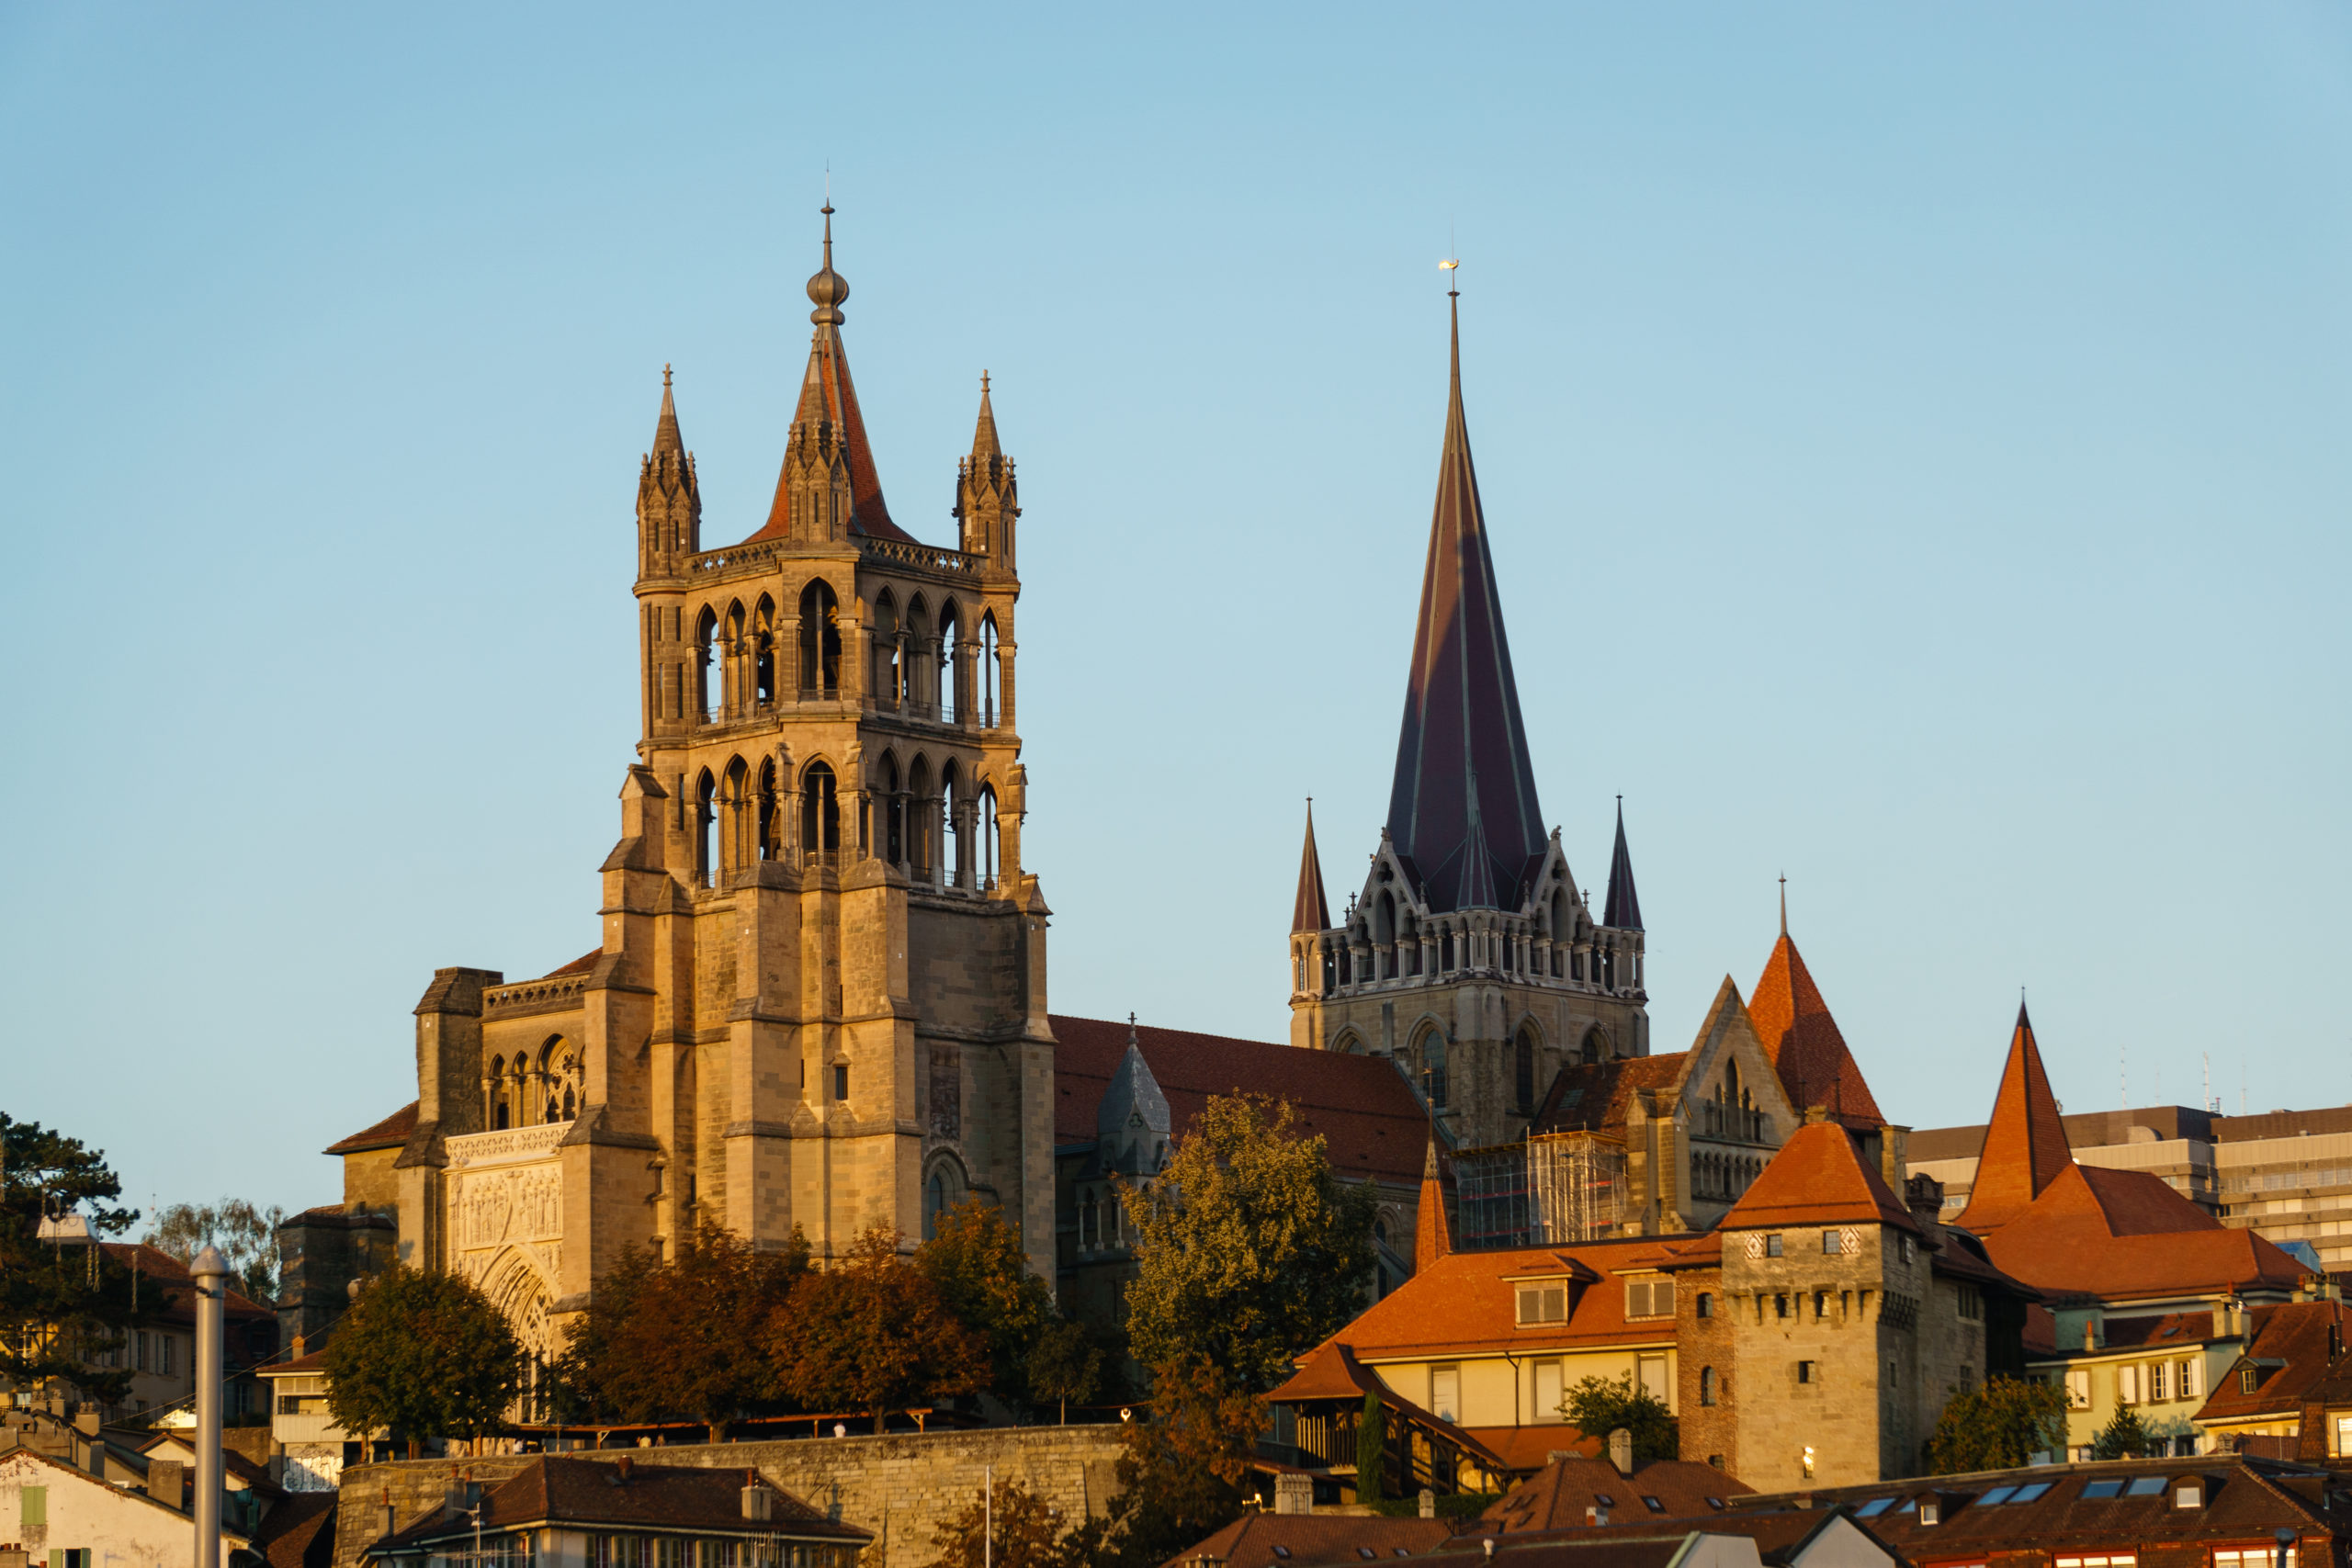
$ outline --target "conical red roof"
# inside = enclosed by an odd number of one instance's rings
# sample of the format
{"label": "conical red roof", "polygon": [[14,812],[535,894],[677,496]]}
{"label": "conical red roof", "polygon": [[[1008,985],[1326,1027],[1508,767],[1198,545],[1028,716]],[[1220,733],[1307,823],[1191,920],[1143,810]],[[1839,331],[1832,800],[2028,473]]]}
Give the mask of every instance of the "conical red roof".
{"label": "conical red roof", "polygon": [[1307,811],[1306,833],[1297,888],[1295,898],[1293,932],[1322,931],[1330,928],[1323,877],[1320,869],[1310,802]]}
{"label": "conical red roof", "polygon": [[1874,1168],[1861,1161],[1847,1129],[1830,1121],[1800,1126],[1718,1224],[1718,1231],[1868,1223],[1890,1224],[1918,1232],[1918,1223]]}
{"label": "conical red roof", "polygon": [[1801,1111],[1815,1105],[1826,1106],[1833,1118],[1852,1128],[1875,1129],[1884,1120],[1825,1001],[1790,936],[1783,931],[1748,1000],[1748,1010],[1761,1045],[1777,1068],[1792,1103]]}
{"label": "conical red roof", "polygon": [[2049,1083],[2025,1006],[2021,1001],[2005,1068],[1982,1149],[1968,1206],[1957,1223],[1982,1235],[2014,1220],[2074,1163],[2059,1108]]}

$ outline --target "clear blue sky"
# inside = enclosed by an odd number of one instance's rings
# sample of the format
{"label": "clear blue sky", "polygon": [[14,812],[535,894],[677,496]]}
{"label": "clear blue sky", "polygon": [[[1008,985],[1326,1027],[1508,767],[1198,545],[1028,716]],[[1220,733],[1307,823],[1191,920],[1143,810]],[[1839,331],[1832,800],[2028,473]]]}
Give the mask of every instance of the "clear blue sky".
{"label": "clear blue sky", "polygon": [[804,358],[823,169],[831,164],[851,356],[896,517],[940,541],[983,367],[1024,483],[1022,718],[1034,786],[1027,851],[1052,905],[1056,1009],[1281,1040],[1302,796],[1314,795],[1336,905],[1377,842],[1442,428],[1445,253],[1460,251],[1468,408],[1544,807],[1597,895],[1622,791],[1648,921],[1656,1043],[1679,1049],[1724,974],[1753,986],[1785,870],[1795,932],[1885,1108],[1918,1126],[1984,1113],[2021,983],[2070,1110],[2147,1100],[2194,1101],[2204,1054],[2229,1109],[2352,1100],[2346,1011],[2352,315],[2352,18],[2338,6],[1273,7],[150,7],[0,5],[0,418],[13,728],[0,1104],[103,1145],[138,1201],[233,1193],[299,1207],[340,1196],[322,1146],[412,1097],[411,1009],[435,964],[537,974],[586,950],[636,728],[630,509],[667,360],[705,485],[707,541],[740,538],[762,520]]}

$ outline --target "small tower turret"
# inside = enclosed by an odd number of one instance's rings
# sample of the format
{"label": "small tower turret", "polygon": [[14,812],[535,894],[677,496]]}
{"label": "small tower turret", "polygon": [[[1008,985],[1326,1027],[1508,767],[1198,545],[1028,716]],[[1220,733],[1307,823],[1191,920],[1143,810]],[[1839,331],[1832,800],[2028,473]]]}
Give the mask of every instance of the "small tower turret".
{"label": "small tower turret", "polygon": [[971,454],[959,461],[956,502],[952,513],[960,523],[960,548],[966,553],[986,558],[985,570],[1010,573],[1015,570],[1014,524],[1020,513],[1013,461],[1001,451],[992,410],[988,372],[983,371],[980,404]]}
{"label": "small tower turret", "polygon": [[637,512],[640,547],[639,580],[677,577],[686,558],[699,550],[700,500],[693,457],[684,446],[673,400],[671,367],[664,365],[662,403],[652,449],[642,458]]}

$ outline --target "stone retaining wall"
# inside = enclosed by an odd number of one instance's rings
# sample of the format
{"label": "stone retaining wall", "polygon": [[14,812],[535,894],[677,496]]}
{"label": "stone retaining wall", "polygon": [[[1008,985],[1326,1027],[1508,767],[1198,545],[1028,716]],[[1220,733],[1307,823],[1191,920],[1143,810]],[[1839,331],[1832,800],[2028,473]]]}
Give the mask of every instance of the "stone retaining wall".
{"label": "stone retaining wall", "polygon": [[[923,1568],[934,1560],[934,1530],[979,1495],[989,1465],[999,1483],[1017,1480],[1072,1520],[1101,1514],[1115,1487],[1114,1468],[1121,1449],[1118,1427],[1097,1425],[786,1440],[582,1451],[567,1457],[612,1461],[626,1454],[641,1464],[756,1467],[766,1479],[830,1516],[874,1532],[876,1538],[860,1568]],[[525,1469],[536,1456],[504,1456],[346,1466],[342,1476],[334,1562],[336,1568],[352,1568],[380,1532],[379,1509],[388,1491],[401,1529],[440,1504],[452,1479],[467,1473],[490,1487]]]}

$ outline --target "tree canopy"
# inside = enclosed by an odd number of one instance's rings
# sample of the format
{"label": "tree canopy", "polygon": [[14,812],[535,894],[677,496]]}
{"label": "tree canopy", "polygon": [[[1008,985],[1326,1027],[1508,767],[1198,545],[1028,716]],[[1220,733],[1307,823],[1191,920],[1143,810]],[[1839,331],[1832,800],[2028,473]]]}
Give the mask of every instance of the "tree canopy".
{"label": "tree canopy", "polygon": [[1228,1372],[1199,1355],[1189,1355],[1155,1366],[1148,1418],[1128,1422],[1122,1430],[1123,1451],[1114,1471],[1121,1490],[1110,1508],[1118,1529],[1108,1543],[1113,1568],[1153,1568],[1235,1519],[1242,1510],[1255,1441],[1267,1424],[1264,1402]]}
{"label": "tree canopy", "polygon": [[1560,1407],[1570,1422],[1586,1436],[1605,1439],[1611,1432],[1623,1427],[1631,1434],[1634,1459],[1638,1462],[1657,1459],[1676,1459],[1679,1454],[1679,1433],[1675,1419],[1664,1402],[1638,1383],[1629,1371],[1613,1380],[1596,1376],[1583,1378],[1566,1393]]}
{"label": "tree canopy", "polygon": [[933,1236],[916,1251],[915,1263],[956,1317],[984,1338],[989,1349],[991,1392],[1009,1403],[1027,1404],[1033,1400],[1029,1363],[1057,1315],[1047,1284],[1031,1270],[1018,1234],[997,1206],[974,1197],[938,1216]]}
{"label": "tree canopy", "polygon": [[2058,1452],[2064,1449],[2064,1394],[2052,1384],[1996,1376],[1978,1388],[1956,1391],[1948,1400],[1927,1446],[1930,1473],[1947,1474],[2023,1467],[2039,1452]]}
{"label": "tree canopy", "polygon": [[406,1438],[412,1458],[429,1436],[477,1438],[498,1427],[521,1388],[522,1350],[503,1315],[477,1287],[458,1275],[397,1266],[365,1282],[328,1343],[323,1365],[329,1412],[343,1429],[358,1438],[386,1427]]}
{"label": "tree canopy", "polygon": [[777,1403],[777,1382],[766,1349],[766,1325],[808,1270],[809,1247],[797,1227],[786,1249],[763,1252],[723,1228],[707,1224],[683,1242],[673,1260],[660,1261],[643,1247],[627,1247],[598,1283],[588,1311],[569,1325],[560,1378],[566,1399],[581,1412],[632,1422],[685,1419],[704,1423],[715,1443],[729,1419],[763,1412]]}
{"label": "tree canopy", "polygon": [[990,1368],[987,1340],[957,1319],[927,1273],[899,1254],[899,1232],[877,1226],[860,1235],[847,1257],[835,1266],[801,1277],[784,1307],[769,1316],[762,1341],[775,1366],[780,1393],[807,1408],[865,1411],[880,1433],[886,1413],[976,1391],[987,1385]]}
{"label": "tree canopy", "polygon": [[936,1568],[1081,1568],[1087,1560],[1083,1543],[1097,1531],[1074,1539],[1057,1510],[1016,1479],[996,1483],[991,1494],[976,1494],[968,1505],[935,1530],[933,1543],[937,1550]]}
{"label": "tree canopy", "polygon": [[[126,1396],[132,1373],[128,1368],[107,1369],[97,1359],[120,1348],[134,1312],[131,1269],[106,1256],[100,1244],[128,1229],[139,1214],[119,1205],[119,1181],[100,1154],[64,1134],[0,1113],[0,1371],[22,1387],[54,1380],[96,1401],[117,1402]],[[41,1241],[41,1223],[78,1213],[89,1229],[88,1242]]]}
{"label": "tree canopy", "polygon": [[260,1208],[243,1199],[224,1197],[213,1205],[177,1203],[165,1206],[155,1214],[141,1240],[186,1264],[208,1245],[220,1250],[237,1277],[240,1290],[257,1302],[273,1302],[277,1296],[278,1264],[277,1228],[287,1217],[281,1205]]}
{"label": "tree canopy", "polygon": [[1177,1146],[1164,1172],[1148,1190],[1120,1184],[1137,1241],[1136,1273],[1126,1292],[1128,1334],[1136,1359],[1157,1370],[1181,1361],[1203,1360],[1230,1375],[1238,1388],[1250,1393],[1268,1392],[1286,1376],[1295,1357],[1336,1332],[1362,1310],[1374,1262],[1371,1236],[1377,1202],[1372,1186],[1341,1182],[1330,1167],[1323,1138],[1302,1134],[1292,1107],[1258,1097],[1212,1097]]}
{"label": "tree canopy", "polygon": [[2109,1423],[2094,1437],[2091,1446],[2091,1459],[2109,1460],[2143,1457],[2151,1445],[2151,1436],[2134,1408],[2120,1404]]}

